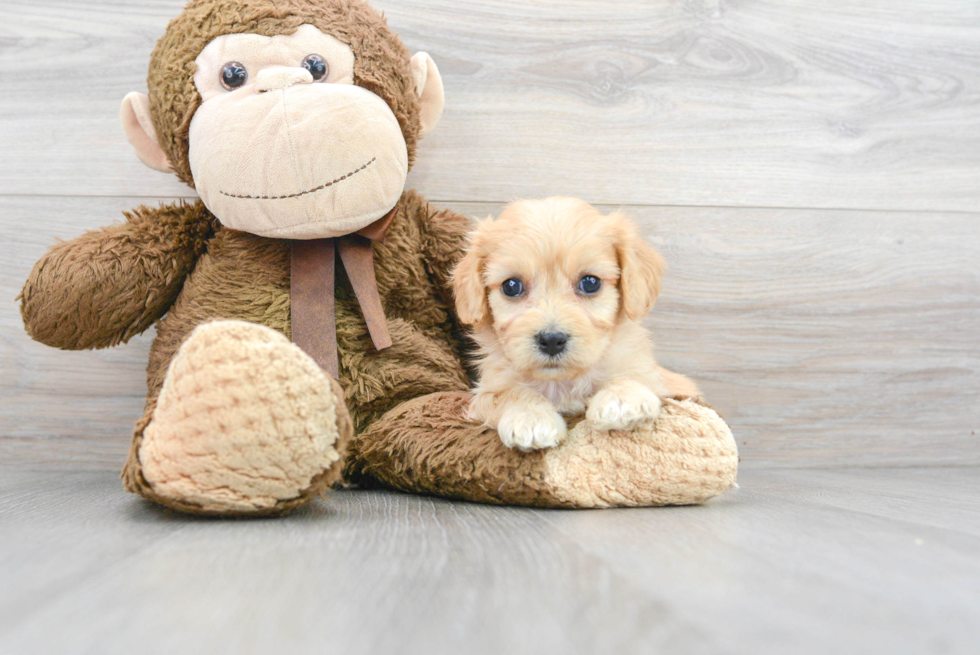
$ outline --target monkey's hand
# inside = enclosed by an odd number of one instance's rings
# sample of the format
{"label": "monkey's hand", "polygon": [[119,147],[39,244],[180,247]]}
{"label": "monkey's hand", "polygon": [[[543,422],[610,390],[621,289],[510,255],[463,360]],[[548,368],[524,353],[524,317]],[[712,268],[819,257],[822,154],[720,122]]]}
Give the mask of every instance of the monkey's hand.
{"label": "monkey's hand", "polygon": [[33,339],[50,346],[71,350],[108,347],[125,341],[145,330],[168,311],[214,230],[214,220],[200,202],[189,204],[181,202],[156,208],[141,207],[126,215],[127,222],[87,233],[73,240],[55,245],[36,263],[19,297],[25,329]]}

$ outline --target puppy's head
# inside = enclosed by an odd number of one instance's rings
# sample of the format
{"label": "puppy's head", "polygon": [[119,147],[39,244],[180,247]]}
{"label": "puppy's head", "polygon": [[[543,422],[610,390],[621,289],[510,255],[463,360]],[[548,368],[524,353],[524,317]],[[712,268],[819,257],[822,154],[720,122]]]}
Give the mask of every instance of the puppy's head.
{"label": "puppy's head", "polygon": [[590,369],[604,356],[620,320],[638,320],[651,309],[658,294],[664,265],[662,258],[642,240],[632,222],[619,212],[604,215],[581,200],[555,197],[542,200],[520,201],[509,205],[499,217],[481,222],[472,236],[470,248],[454,272],[453,281],[458,315],[464,323],[476,326],[479,335],[491,333],[512,368],[540,380],[560,380],[574,377]]}

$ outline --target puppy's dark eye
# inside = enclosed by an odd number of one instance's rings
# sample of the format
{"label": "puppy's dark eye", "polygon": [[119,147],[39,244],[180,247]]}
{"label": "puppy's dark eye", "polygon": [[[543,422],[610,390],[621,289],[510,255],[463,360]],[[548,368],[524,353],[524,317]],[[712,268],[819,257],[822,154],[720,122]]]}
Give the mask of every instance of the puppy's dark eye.
{"label": "puppy's dark eye", "polygon": [[579,290],[586,295],[593,295],[599,291],[602,285],[601,281],[597,276],[587,275],[581,278],[578,285]]}
{"label": "puppy's dark eye", "polygon": [[220,80],[223,87],[228,90],[233,90],[239,88],[245,84],[248,78],[248,73],[246,68],[241,63],[235,62],[228,62],[222,68],[220,74]]}
{"label": "puppy's dark eye", "polygon": [[524,292],[524,285],[518,278],[510,278],[502,283],[501,290],[504,295],[511,298],[515,298],[521,296]]}
{"label": "puppy's dark eye", "polygon": [[302,66],[311,73],[314,81],[320,81],[329,75],[329,67],[326,61],[320,55],[314,54],[310,54],[302,61]]}

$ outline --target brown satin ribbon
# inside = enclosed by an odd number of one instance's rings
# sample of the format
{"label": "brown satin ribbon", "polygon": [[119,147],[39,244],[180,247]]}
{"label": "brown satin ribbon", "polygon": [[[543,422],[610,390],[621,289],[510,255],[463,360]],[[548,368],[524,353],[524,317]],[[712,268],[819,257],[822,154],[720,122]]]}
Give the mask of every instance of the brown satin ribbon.
{"label": "brown satin ribbon", "polygon": [[389,347],[392,343],[377,286],[373,258],[372,241],[383,242],[387,231],[397,212],[397,206],[383,218],[355,233],[335,238],[291,241],[291,312],[292,340],[309,355],[328,373],[337,380],[339,372],[335,317],[335,254],[339,255],[357,298],[375,348],[379,350]]}

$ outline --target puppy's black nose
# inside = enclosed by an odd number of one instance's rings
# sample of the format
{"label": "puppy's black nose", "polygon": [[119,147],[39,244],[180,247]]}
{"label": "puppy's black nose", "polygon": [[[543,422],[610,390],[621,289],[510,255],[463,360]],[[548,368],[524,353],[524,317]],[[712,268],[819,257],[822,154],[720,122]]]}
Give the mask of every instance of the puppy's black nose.
{"label": "puppy's black nose", "polygon": [[550,356],[554,356],[559,354],[565,350],[568,339],[568,335],[564,333],[552,332],[539,332],[536,336],[538,348],[540,351]]}

